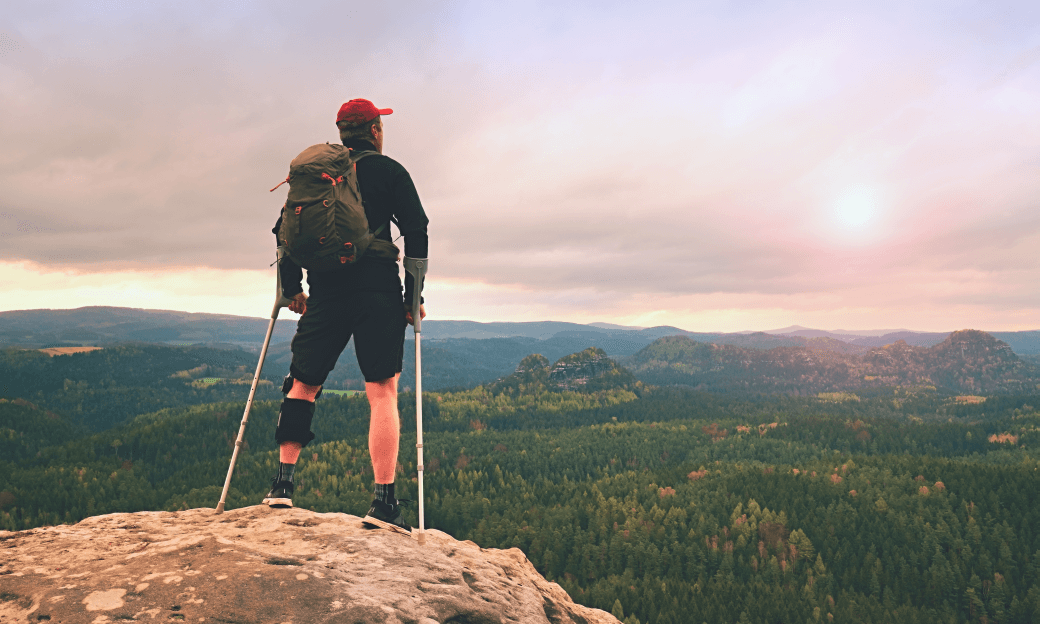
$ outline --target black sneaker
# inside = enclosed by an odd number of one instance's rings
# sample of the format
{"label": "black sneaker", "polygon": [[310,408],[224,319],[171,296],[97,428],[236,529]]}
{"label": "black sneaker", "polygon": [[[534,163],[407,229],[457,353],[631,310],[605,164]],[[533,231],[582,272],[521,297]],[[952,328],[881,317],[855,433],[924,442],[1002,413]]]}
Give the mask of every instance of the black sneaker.
{"label": "black sneaker", "polygon": [[401,511],[401,503],[411,502],[406,500],[398,500],[396,504],[392,505],[376,499],[372,503],[371,507],[367,514],[363,519],[362,524],[370,528],[382,528],[398,532],[409,535],[411,534],[411,527],[403,521]]}
{"label": "black sneaker", "polygon": [[291,481],[278,481],[276,476],[272,482],[273,487],[264,499],[262,504],[266,504],[273,508],[293,508],[292,495],[295,487]]}

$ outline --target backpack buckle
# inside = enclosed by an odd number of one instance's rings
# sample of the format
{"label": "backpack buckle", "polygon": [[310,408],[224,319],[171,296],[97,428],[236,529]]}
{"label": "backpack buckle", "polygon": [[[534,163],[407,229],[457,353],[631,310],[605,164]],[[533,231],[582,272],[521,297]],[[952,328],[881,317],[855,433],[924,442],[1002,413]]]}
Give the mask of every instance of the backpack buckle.
{"label": "backpack buckle", "polygon": [[298,215],[300,215],[302,211],[302,206],[297,206],[295,210],[295,214]]}

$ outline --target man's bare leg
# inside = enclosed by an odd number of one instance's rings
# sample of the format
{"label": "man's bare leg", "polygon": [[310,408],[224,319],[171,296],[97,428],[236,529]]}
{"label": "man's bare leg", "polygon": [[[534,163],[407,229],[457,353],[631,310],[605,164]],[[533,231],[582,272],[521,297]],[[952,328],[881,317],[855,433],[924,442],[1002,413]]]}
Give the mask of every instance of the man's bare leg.
{"label": "man's bare leg", "polygon": [[399,374],[380,382],[366,382],[366,392],[371,408],[371,414],[369,436],[369,446],[375,481],[375,498],[369,511],[363,520],[364,524],[404,533],[410,533],[410,527],[402,520],[394,483],[399,448],[400,422],[397,406],[397,389]]}
{"label": "man's bare leg", "polygon": [[280,462],[286,464],[293,464],[297,463],[302,447],[301,443],[288,441],[282,443],[280,446]]}
{"label": "man's bare leg", "polygon": [[393,377],[379,382],[366,382],[366,393],[371,409],[369,440],[369,446],[375,480],[377,484],[394,484],[399,448],[400,424],[397,402],[397,390],[399,374]]}
{"label": "man's bare leg", "polygon": [[314,402],[322,386],[314,386],[306,384],[294,378],[292,387],[287,395],[287,398],[296,399],[302,399],[310,402]]}

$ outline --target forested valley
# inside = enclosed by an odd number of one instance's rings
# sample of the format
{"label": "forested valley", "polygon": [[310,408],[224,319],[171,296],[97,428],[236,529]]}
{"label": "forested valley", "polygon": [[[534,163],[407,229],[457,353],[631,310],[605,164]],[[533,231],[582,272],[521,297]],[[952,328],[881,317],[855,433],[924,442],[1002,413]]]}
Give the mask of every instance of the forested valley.
{"label": "forested valley", "polygon": [[[545,577],[559,583],[578,601],[613,613],[626,623],[1040,622],[1040,392],[966,395],[929,384],[882,386],[798,395],[700,391],[684,386],[654,386],[593,349],[553,362],[535,355],[524,359],[513,376],[475,387],[424,393],[427,525],[490,548],[520,548]],[[108,377],[99,357],[65,356],[60,379],[30,352],[4,352],[0,429],[0,529],[16,531],[107,513],[216,506],[255,361],[236,352],[176,360],[138,345],[140,367]],[[364,397],[326,395],[319,400],[315,442],[305,449],[297,473],[296,505],[322,512],[364,513],[371,497],[372,478],[367,449],[367,403]],[[253,408],[228,507],[259,504],[278,465],[273,437],[278,396],[272,385]],[[415,498],[414,394],[401,393],[400,497]],[[119,407],[104,419],[91,403],[92,376],[119,379],[94,400]],[[19,397],[18,387],[46,388]]]}

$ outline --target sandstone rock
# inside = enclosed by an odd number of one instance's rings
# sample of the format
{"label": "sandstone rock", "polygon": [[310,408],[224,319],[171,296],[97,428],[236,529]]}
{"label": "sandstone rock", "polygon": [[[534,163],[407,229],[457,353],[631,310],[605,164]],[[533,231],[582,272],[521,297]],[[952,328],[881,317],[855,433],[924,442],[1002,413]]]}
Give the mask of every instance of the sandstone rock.
{"label": "sandstone rock", "polygon": [[211,509],[103,515],[75,524],[0,533],[0,624],[29,622],[114,624],[121,621],[242,623],[431,624],[497,624],[501,623],[618,624],[618,620],[606,612],[577,605],[558,585],[544,580],[520,550],[485,549],[434,530],[428,531],[425,547],[406,535],[362,527],[359,517],[337,513],[316,513],[302,509],[276,510],[257,505],[216,515]]}

